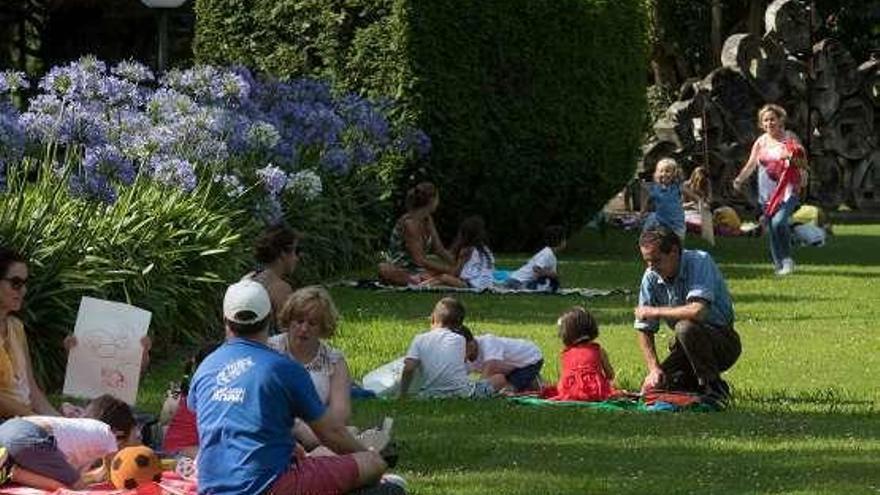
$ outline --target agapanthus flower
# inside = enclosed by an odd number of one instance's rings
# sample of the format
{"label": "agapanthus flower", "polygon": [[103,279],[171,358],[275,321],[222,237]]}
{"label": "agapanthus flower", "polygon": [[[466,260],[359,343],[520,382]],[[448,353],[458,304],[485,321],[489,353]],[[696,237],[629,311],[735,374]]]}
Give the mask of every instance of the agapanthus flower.
{"label": "agapanthus flower", "polygon": [[88,199],[96,200],[111,204],[115,202],[118,196],[117,192],[106,176],[83,168],[70,176],[69,181],[69,186],[71,194]]}
{"label": "agapanthus flower", "polygon": [[389,140],[390,125],[387,119],[381,111],[381,107],[377,105],[372,104],[367,100],[355,94],[349,94],[342,98],[338,105],[341,114],[347,121],[349,125],[354,127],[358,132],[368,139],[378,144],[386,144]]}
{"label": "agapanthus flower", "polygon": [[9,70],[0,73],[0,95],[17,91],[22,89],[26,89],[30,86],[26,76],[23,72]]}
{"label": "agapanthus flower", "polygon": [[321,156],[320,161],[325,168],[330,171],[341,175],[346,173],[350,170],[352,163],[352,158],[349,151],[340,147],[330,147],[332,148],[325,149]]}
{"label": "agapanthus flower", "polygon": [[39,87],[48,93],[52,93],[66,100],[78,101],[82,103],[99,99],[101,95],[100,88],[102,79],[106,73],[106,64],[92,56],[81,57],[78,61],[66,65],[53,67],[39,83]]}
{"label": "agapanthus flower", "polygon": [[236,198],[244,194],[246,190],[239,177],[234,174],[223,174],[215,176],[214,181],[223,185],[223,187],[228,197]]}
{"label": "agapanthus flower", "polygon": [[318,174],[311,170],[306,169],[290,174],[287,183],[287,189],[291,190],[300,195],[307,200],[312,200],[318,197],[323,191],[323,186],[321,178]]}
{"label": "agapanthus flower", "polygon": [[259,204],[258,202],[257,211],[258,215],[262,218],[265,223],[270,225],[279,223],[283,218],[284,211],[278,196],[268,195]]}
{"label": "agapanthus flower", "polygon": [[417,157],[424,157],[429,153],[431,148],[431,141],[428,135],[419,129],[411,128],[405,131],[401,138],[397,139],[396,146],[400,152],[414,152]]}
{"label": "agapanthus flower", "polygon": [[11,163],[20,160],[23,156],[25,144],[25,134],[19,122],[16,114],[11,109],[6,111],[0,110],[0,162],[7,163]]}
{"label": "agapanthus flower", "polygon": [[104,116],[93,111],[79,103],[75,102],[67,105],[62,112],[62,116],[57,134],[57,141],[66,144],[76,144],[95,145],[107,143],[109,125]]}
{"label": "agapanthus flower", "polygon": [[128,105],[136,107],[142,103],[143,93],[137,84],[129,80],[113,76],[108,76],[101,79],[99,83],[99,97],[103,105],[112,106]]}
{"label": "agapanthus flower", "polygon": [[228,71],[222,71],[214,81],[212,92],[215,96],[219,96],[218,99],[230,104],[237,104],[247,98],[250,92],[250,87],[246,80],[238,74]]}
{"label": "agapanthus flower", "polygon": [[280,135],[274,125],[264,121],[259,121],[254,123],[247,129],[246,140],[251,149],[258,150],[271,150],[280,142]]}
{"label": "agapanthus flower", "polygon": [[135,61],[123,61],[111,68],[111,73],[134,83],[140,83],[153,81],[155,78],[151,70],[145,65]]}
{"label": "agapanthus flower", "polygon": [[146,103],[145,112],[154,123],[169,122],[194,113],[198,110],[197,104],[188,96],[173,89],[164,88],[160,88],[152,94]]}
{"label": "agapanthus flower", "polygon": [[281,194],[287,185],[287,174],[281,169],[271,163],[260,169],[256,170],[256,174],[260,179],[269,195],[273,196],[277,196]]}
{"label": "agapanthus flower", "polygon": [[85,155],[83,161],[83,168],[87,171],[107,177],[112,177],[118,180],[125,185],[129,185],[133,183],[136,176],[136,172],[133,163],[122,154],[115,146],[109,145],[99,145],[101,146],[86,148]]}
{"label": "agapanthus flower", "polygon": [[152,157],[148,167],[153,178],[159,182],[167,185],[177,187],[187,192],[193,191],[197,184],[197,180],[194,167],[189,161],[177,158],[169,157],[160,155]]}
{"label": "agapanthus flower", "polygon": [[355,166],[370,164],[376,161],[377,156],[377,152],[376,148],[366,143],[358,143],[352,147],[352,161]]}

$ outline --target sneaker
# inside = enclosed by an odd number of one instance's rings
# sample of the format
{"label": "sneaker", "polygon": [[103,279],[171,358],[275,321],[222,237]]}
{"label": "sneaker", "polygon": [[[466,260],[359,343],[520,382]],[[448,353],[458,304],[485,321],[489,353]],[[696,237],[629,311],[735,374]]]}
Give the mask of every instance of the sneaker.
{"label": "sneaker", "polygon": [[788,275],[794,271],[794,263],[791,258],[787,258],[782,260],[781,266],[776,272],[777,275],[782,276]]}
{"label": "sneaker", "polygon": [[394,485],[405,491],[407,487],[407,483],[403,477],[397,474],[391,473],[387,473],[382,476],[380,484],[385,485]]}

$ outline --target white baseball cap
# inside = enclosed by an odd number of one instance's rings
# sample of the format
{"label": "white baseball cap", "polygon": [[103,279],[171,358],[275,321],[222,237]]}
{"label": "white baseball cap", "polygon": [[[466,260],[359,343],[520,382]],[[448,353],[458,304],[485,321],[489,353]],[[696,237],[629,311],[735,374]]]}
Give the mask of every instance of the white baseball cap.
{"label": "white baseball cap", "polygon": [[[250,324],[258,322],[266,318],[271,313],[271,303],[267,292],[261,283],[251,280],[243,280],[229,286],[225,294],[223,305],[223,313],[225,318],[230,321],[241,324]],[[242,318],[241,312],[252,312],[255,316],[247,318]]]}

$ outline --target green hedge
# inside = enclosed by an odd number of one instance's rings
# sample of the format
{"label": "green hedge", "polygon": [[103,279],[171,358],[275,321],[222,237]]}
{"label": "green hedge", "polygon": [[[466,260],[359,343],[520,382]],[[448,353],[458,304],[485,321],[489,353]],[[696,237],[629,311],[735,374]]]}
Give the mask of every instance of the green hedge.
{"label": "green hedge", "polygon": [[391,95],[404,104],[400,117],[426,130],[434,145],[428,162],[410,164],[398,176],[398,193],[417,180],[430,179],[439,184],[443,198],[440,215],[442,229],[450,234],[461,217],[477,212],[486,216],[496,247],[515,248],[534,247],[545,224],[560,223],[572,229],[579,227],[632,176],[645,111],[646,19],[641,0],[497,0],[476,2],[465,0],[308,1],[286,0],[256,2],[249,10],[230,0],[197,0],[196,55],[203,61],[218,63],[238,62],[281,75],[315,74],[331,78],[339,87],[372,95]]}

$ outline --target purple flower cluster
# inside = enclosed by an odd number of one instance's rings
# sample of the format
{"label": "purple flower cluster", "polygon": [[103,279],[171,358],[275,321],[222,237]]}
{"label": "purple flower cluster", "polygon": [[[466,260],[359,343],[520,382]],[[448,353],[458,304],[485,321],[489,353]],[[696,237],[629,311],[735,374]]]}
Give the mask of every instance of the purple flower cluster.
{"label": "purple flower cluster", "polygon": [[28,87],[28,83],[23,73],[12,71],[0,72],[0,193],[6,189],[6,172],[8,165],[21,159],[24,153],[25,135],[18,121],[20,116],[17,110],[10,102],[9,96],[22,89]]}
{"label": "purple flower cluster", "polygon": [[[26,111],[20,114],[0,108],[0,167],[9,150],[40,149],[49,143],[79,150],[84,162],[70,180],[75,193],[111,202],[117,196],[113,184],[129,184],[138,173],[159,182],[191,192],[197,185],[199,176],[218,177],[237,196],[247,183],[262,183],[267,193],[268,209],[277,211],[286,190],[298,195],[303,188],[287,188],[288,178],[299,171],[316,169],[340,175],[391,156],[426,153],[431,143],[421,131],[394,125],[389,118],[394,107],[390,101],[375,102],[354,94],[336,95],[327,83],[312,79],[285,81],[255,78],[247,69],[198,66],[185,70],[171,70],[158,80],[148,68],[130,60],[111,67],[91,56],[69,64],[52,68],[38,83],[41,93],[30,99]],[[5,92],[28,85],[21,74],[7,73],[0,77],[0,99]],[[322,189],[309,186],[311,193]]]}

